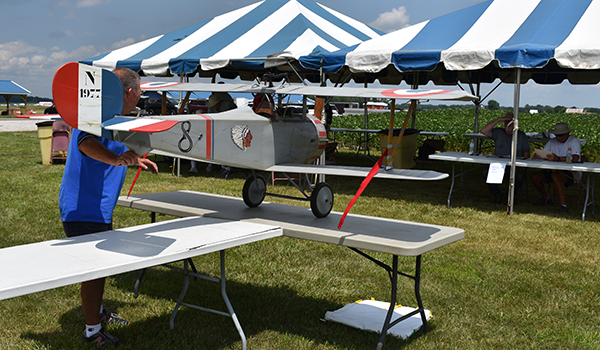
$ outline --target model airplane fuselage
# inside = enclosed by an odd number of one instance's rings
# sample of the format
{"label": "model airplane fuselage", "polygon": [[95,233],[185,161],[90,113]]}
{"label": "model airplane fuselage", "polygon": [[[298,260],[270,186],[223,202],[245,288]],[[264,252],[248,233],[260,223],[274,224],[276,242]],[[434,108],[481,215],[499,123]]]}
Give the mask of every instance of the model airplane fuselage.
{"label": "model airplane fuselage", "polygon": [[113,131],[114,139],[122,142],[139,154],[152,150],[159,150],[188,158],[202,160],[230,166],[264,170],[276,164],[293,163],[308,164],[321,155],[327,144],[327,133],[321,121],[311,116],[303,118],[301,114],[278,119],[257,115],[248,106],[220,113],[197,115],[181,115],[173,117],[161,116],[163,120],[174,120],[178,123],[173,127],[160,133],[142,133],[122,130],[123,126],[113,129],[109,126],[105,128]]}

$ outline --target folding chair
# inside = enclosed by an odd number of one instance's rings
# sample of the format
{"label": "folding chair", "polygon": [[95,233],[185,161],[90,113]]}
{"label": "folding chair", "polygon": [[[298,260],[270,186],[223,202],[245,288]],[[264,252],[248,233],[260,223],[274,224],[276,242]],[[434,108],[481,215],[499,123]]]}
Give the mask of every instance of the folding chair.
{"label": "folding chair", "polygon": [[418,155],[415,160],[417,164],[436,164],[436,171],[440,165],[444,161],[438,160],[430,160],[429,155],[437,152],[438,151],[443,152],[445,145],[445,140],[427,139],[423,143],[423,144],[418,150]]}
{"label": "folding chair", "polygon": [[338,142],[328,142],[326,146],[325,153],[325,164],[328,165],[334,165],[336,164],[334,155],[337,148]]}
{"label": "folding chair", "polygon": [[[579,209],[582,199],[585,199],[587,183],[590,179],[587,172],[583,172],[580,180],[571,184],[570,186],[565,188],[565,199],[568,200],[569,198],[573,200],[577,200],[577,205],[576,210],[580,210]],[[556,201],[557,197],[556,192],[554,188],[554,184],[552,182],[547,184],[548,188],[547,189],[548,194],[552,196]],[[589,161],[587,157],[581,155],[581,161],[585,163]]]}
{"label": "folding chair", "polygon": [[57,120],[53,122],[52,127],[51,152],[51,164],[54,164],[54,160],[61,160],[65,161],[67,157],[68,149],[71,133],[71,128],[67,123],[62,120]]}

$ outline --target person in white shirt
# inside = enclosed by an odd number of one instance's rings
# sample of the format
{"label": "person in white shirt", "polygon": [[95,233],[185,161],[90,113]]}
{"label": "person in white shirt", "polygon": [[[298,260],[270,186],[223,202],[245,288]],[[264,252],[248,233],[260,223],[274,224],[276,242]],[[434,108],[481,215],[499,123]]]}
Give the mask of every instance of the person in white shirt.
{"label": "person in white shirt", "polygon": [[[581,180],[581,172],[573,172],[561,170],[544,170],[533,173],[531,177],[532,183],[538,190],[543,198],[534,204],[539,205],[547,205],[553,202],[545,188],[544,183],[553,183],[557,195],[560,203],[557,213],[567,213],[568,209],[566,205],[565,196],[565,188],[577,181]],[[548,161],[562,162],[566,161],[567,152],[570,147],[572,154],[572,162],[579,162],[581,150],[579,139],[570,135],[571,130],[566,123],[557,123],[554,128],[550,132],[554,134],[555,138],[551,139],[543,149],[552,153],[548,155]],[[534,157],[539,159],[539,155],[535,154]]]}

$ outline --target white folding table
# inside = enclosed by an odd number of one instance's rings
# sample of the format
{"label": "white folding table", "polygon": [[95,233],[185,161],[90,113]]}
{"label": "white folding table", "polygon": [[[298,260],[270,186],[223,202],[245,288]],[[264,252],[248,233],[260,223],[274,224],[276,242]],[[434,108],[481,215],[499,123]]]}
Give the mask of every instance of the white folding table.
{"label": "white folding table", "polygon": [[[179,307],[183,305],[231,317],[242,339],[243,349],[246,343],[245,336],[226,293],[225,286],[225,269],[224,250],[230,248],[282,235],[282,228],[270,225],[238,222],[205,217],[190,217],[80,236],[4,248],[0,252],[0,300],[37,292],[86,281],[182,260],[213,252],[220,251],[221,267],[221,277],[217,278],[197,274],[187,271],[187,262],[184,271],[184,287],[171,316],[171,329]],[[228,309],[228,313],[183,303],[190,275],[219,282],[223,299]]]}
{"label": "white folding table", "polygon": [[[469,170],[465,171],[463,167],[463,163],[479,164],[488,165],[492,163],[497,163],[510,164],[510,158],[499,157],[481,154],[477,155],[470,155],[466,153],[456,152],[442,152],[444,153],[432,154],[428,159],[448,161],[452,162],[452,180],[447,202],[447,206],[449,209],[451,196],[453,192],[462,190],[466,201],[466,195],[463,176]],[[562,170],[575,172],[578,171],[589,173],[591,178],[586,181],[586,197],[582,214],[582,221],[584,223],[587,207],[592,206],[592,214],[594,211],[594,202],[595,174],[600,172],[600,163],[585,162],[568,164],[564,162],[552,162],[547,160],[535,159],[518,159],[515,163],[516,167],[558,170]],[[455,178],[460,178],[462,187],[454,189]],[[461,171],[457,172],[455,168],[456,163],[461,163]]]}
{"label": "white folding table", "polygon": [[[250,208],[245,205],[243,199],[191,191],[168,192],[145,194],[119,198],[117,205],[151,212],[152,217],[157,213],[183,217],[193,215],[239,221],[246,223],[257,223],[282,227],[285,236],[345,246],[372,261],[387,271],[391,282],[391,297],[390,308],[384,321],[377,348],[381,349],[388,329],[413,315],[420,314],[423,324],[422,330],[427,331],[427,322],[420,294],[421,268],[421,256],[425,253],[464,238],[464,230],[457,228],[352,214],[348,215],[341,231],[337,226],[342,213],[332,211],[326,218],[315,218],[309,208],[265,202],[258,207]],[[390,323],[396,301],[396,295],[398,274],[414,281],[414,288],[418,309]],[[414,275],[398,272],[398,256],[417,257]],[[367,250],[391,254],[393,258],[391,267],[362,251]]]}

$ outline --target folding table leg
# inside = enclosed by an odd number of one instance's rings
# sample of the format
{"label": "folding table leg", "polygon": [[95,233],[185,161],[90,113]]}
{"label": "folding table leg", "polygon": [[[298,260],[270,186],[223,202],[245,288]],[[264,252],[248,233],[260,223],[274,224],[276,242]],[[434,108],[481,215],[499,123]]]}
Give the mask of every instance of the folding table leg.
{"label": "folding table leg", "polygon": [[242,341],[242,349],[246,350],[246,338],[240,323],[231,304],[226,292],[226,287],[225,264],[225,254],[224,250],[220,250],[221,270],[221,276],[220,281],[221,293],[229,313],[229,315],[232,319]]}
{"label": "folding table leg", "polygon": [[453,161],[452,166],[452,175],[451,184],[448,197],[447,200],[447,208],[450,208],[450,202],[453,191],[456,176],[455,175],[455,164]]}
{"label": "folding table leg", "polygon": [[384,341],[387,334],[387,332],[390,327],[390,323],[393,313],[397,299],[397,280],[398,258],[395,254],[393,257],[392,273],[391,282],[392,286],[391,295],[390,306],[387,313],[381,332],[380,337],[376,349],[378,350],[382,350]]}
{"label": "folding table leg", "polygon": [[170,318],[170,329],[174,329],[174,320],[178,311],[180,307],[183,303],[183,299],[188,290],[189,284],[188,263],[186,259],[184,262],[184,283],[183,287],[176,304],[173,310],[172,314]]}
{"label": "folding table leg", "polygon": [[147,269],[145,268],[141,270],[136,281],[134,285],[134,298],[137,298],[139,294],[139,288],[141,284],[141,282],[144,276]]}
{"label": "folding table leg", "polygon": [[422,320],[424,333],[428,332],[428,326],[424,308],[420,294],[420,279],[421,255],[417,256],[416,259],[415,276],[411,276],[406,274],[399,273],[404,276],[413,279],[415,283],[414,291],[418,306],[418,309],[411,312],[399,318],[392,322],[391,321],[397,298],[397,289],[398,267],[398,256],[393,254],[393,260],[391,274],[391,285],[392,285],[390,306],[384,322],[379,340],[376,349],[378,350],[382,350],[384,341],[388,330],[400,322],[419,313]]}
{"label": "folding table leg", "polygon": [[[588,206],[592,206],[592,213],[594,213],[594,206],[595,174],[591,172],[588,176],[588,178],[586,186],[586,195],[583,212],[582,213],[582,222],[585,222],[585,217],[587,209]],[[590,182],[592,183],[591,188],[591,193],[590,190]],[[590,192],[591,194],[591,200],[590,197]]]}
{"label": "folding table leg", "polygon": [[[137,279],[134,285],[134,298],[137,298],[139,295],[139,289],[143,278],[147,269],[148,268],[143,268],[140,272]],[[192,271],[197,274],[197,271],[194,264],[192,259],[190,258],[186,259],[186,261],[191,265]]]}
{"label": "folding table leg", "polygon": [[[231,304],[226,292],[225,258],[225,250],[220,250],[220,265],[221,271],[220,278],[216,278],[189,271],[188,266],[188,259],[184,261],[184,266],[183,270],[175,267],[167,266],[173,269],[178,270],[184,273],[184,285],[170,318],[170,328],[174,330],[174,320],[179,309],[182,305],[188,307],[229,317],[232,319],[240,337],[242,342],[242,349],[246,350],[246,338],[240,323]],[[220,311],[182,302],[189,286],[189,276],[198,277],[207,280],[220,283],[221,294],[224,302],[227,308],[228,312]]]}
{"label": "folding table leg", "polygon": [[[140,272],[136,281],[134,285],[134,298],[137,298],[139,295],[139,289],[143,278],[147,269],[148,268],[143,268]],[[194,264],[192,259],[191,258],[187,259],[187,260],[190,264],[194,273],[197,273],[197,271]],[[152,212],[150,213],[151,223],[155,223],[156,221],[156,212]]]}
{"label": "folding table leg", "polygon": [[[357,248],[349,247],[349,249],[370,260],[387,271],[389,275],[391,283],[391,299],[389,308],[384,322],[376,349],[378,350],[382,350],[384,341],[388,330],[400,322],[413,316],[413,315],[420,314],[422,321],[424,334],[428,331],[428,326],[424,308],[420,294],[421,263],[422,255],[416,256],[415,275],[413,276],[398,271],[398,255],[393,255],[392,267],[374,258]],[[395,308],[397,297],[397,285],[398,275],[400,275],[414,280],[414,291],[418,306],[417,309],[391,322],[390,322]]]}

